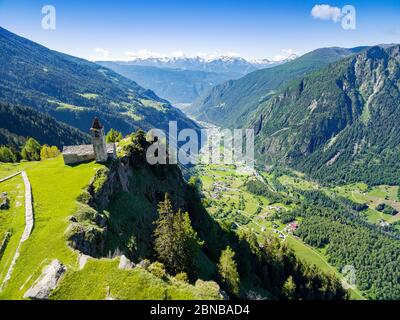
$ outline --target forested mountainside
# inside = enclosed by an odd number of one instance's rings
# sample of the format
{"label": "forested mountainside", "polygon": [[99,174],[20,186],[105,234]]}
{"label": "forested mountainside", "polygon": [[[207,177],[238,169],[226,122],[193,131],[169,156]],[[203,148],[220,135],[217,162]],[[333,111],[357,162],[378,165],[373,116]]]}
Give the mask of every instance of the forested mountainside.
{"label": "forested mountainside", "polygon": [[86,132],[88,124],[96,116],[100,117],[107,128],[113,127],[127,134],[138,128],[148,129],[152,127],[165,128],[170,120],[177,120],[181,127],[196,127],[195,123],[190,120],[179,110],[171,106],[167,101],[160,98],[153,92],[143,88],[133,81],[125,78],[111,70],[85,60],[50,50],[33,42],[18,36],[0,27],[0,100],[12,104],[28,106],[49,114],[57,119]]}
{"label": "forested mountainside", "polygon": [[400,184],[400,159],[399,155],[400,129],[397,123],[400,116],[400,46],[396,45],[388,48],[373,47],[315,72],[301,79],[295,80],[283,88],[268,101],[260,105],[253,122],[256,132],[256,149],[262,159],[268,162],[284,163],[319,179],[337,183],[352,181],[363,181],[369,184]]}
{"label": "forested mountainside", "polygon": [[167,68],[163,68],[151,66],[141,66],[108,61],[98,61],[97,63],[114,71],[136,82],[146,88],[153,90],[157,95],[165,98],[172,103],[186,104],[192,102],[201,95],[205,93],[213,87],[228,80],[233,79],[233,77],[226,73],[221,73],[193,70]]}
{"label": "forested mountainside", "polygon": [[315,50],[287,63],[267,69],[255,71],[237,80],[229,81],[215,87],[208,93],[198,99],[187,111],[199,120],[210,122],[220,126],[237,128],[243,126],[257,106],[270,98],[282,84],[316,70],[331,63],[358,52],[364,48],[364,47],[350,49],[338,48],[324,48]]}
{"label": "forested mountainside", "polygon": [[48,115],[31,108],[12,105],[0,102],[0,145],[9,145],[15,147],[22,146],[27,137],[31,137],[43,144],[54,145],[60,147],[67,145],[82,144],[90,141],[89,135],[77,129],[63,123],[59,122],[52,117]]}

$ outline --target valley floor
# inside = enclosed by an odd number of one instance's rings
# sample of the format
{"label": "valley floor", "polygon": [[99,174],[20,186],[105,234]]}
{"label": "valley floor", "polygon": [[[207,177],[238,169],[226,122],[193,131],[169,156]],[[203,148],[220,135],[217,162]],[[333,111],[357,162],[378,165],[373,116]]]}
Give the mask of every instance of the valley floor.
{"label": "valley floor", "polygon": [[[198,176],[201,181],[203,195],[205,196],[205,202],[208,206],[207,210],[217,221],[230,224],[232,229],[249,228],[258,236],[262,236],[262,234],[273,234],[291,247],[299,258],[309,263],[317,266],[324,272],[336,274],[340,279],[344,280],[343,275],[333,266],[328,263],[326,254],[321,250],[318,250],[309,246],[296,236],[294,236],[289,224],[283,224],[275,214],[293,209],[293,205],[288,205],[271,201],[264,197],[260,196],[256,196],[247,191],[245,187],[246,182],[251,179],[256,179],[254,173],[239,166],[227,165],[205,165],[198,168]],[[363,300],[364,298],[359,290],[355,287],[351,288],[351,295],[352,299]],[[262,173],[267,188],[273,188],[272,176],[267,173]],[[302,188],[317,188],[319,187],[305,180],[301,179]],[[294,183],[289,176],[283,176],[279,178],[283,184]]]}
{"label": "valley floor", "polygon": [[[398,186],[380,186],[370,187],[364,183],[346,185],[332,188],[323,187],[317,183],[306,179],[301,173],[292,171],[290,175],[282,173],[277,177],[269,172],[246,167],[244,164],[238,163],[237,165],[211,164],[198,165],[195,171],[201,182],[201,190],[206,208],[214,218],[221,223],[230,225],[232,230],[251,229],[260,239],[263,234],[272,234],[292,248],[297,256],[304,261],[315,265],[325,272],[335,274],[351,292],[351,299],[365,300],[362,293],[355,285],[351,286],[346,282],[346,276],[339,269],[328,262],[327,248],[320,249],[314,248],[306,244],[298,237],[293,234],[302,221],[300,216],[294,222],[282,223],[280,217],[282,213],[288,212],[295,208],[291,203],[284,203],[261,196],[253,194],[246,189],[246,182],[253,180],[262,181],[266,189],[282,194],[281,200],[285,200],[285,192],[280,191],[280,186],[301,190],[319,190],[333,196],[342,196],[355,202],[368,205],[367,209],[360,213],[361,217],[369,223],[380,226],[394,223],[400,220],[400,213],[394,216],[376,210],[376,206],[382,202],[400,211],[400,200],[398,196]],[[396,228],[400,228],[397,223]]]}

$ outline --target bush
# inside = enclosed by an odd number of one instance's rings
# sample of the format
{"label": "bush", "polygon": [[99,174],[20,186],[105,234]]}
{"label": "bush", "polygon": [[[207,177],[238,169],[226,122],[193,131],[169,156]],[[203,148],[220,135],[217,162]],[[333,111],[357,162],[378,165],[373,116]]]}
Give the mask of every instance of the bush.
{"label": "bush", "polygon": [[83,190],[85,191],[81,191],[83,192],[78,196],[77,201],[85,204],[89,203],[89,202],[91,198],[91,197],[90,193],[86,190]]}
{"label": "bush", "polygon": [[398,212],[397,210],[392,207],[388,205],[386,205],[385,210],[384,208],[383,213],[390,215],[394,215],[393,216],[397,214]]}
{"label": "bush", "polygon": [[96,171],[92,184],[94,192],[96,193],[100,191],[107,179],[109,170],[106,168],[101,168]]}
{"label": "bush", "polygon": [[198,279],[195,284],[195,288],[198,290],[198,294],[200,299],[208,299],[219,300],[223,299],[223,297],[221,293],[219,285],[216,282],[212,281],[204,281],[200,279]]}
{"label": "bush", "polygon": [[399,212],[396,209],[386,204],[382,203],[381,203],[377,205],[375,209],[378,211],[383,212],[385,214],[391,215],[395,215]]}
{"label": "bush", "polygon": [[50,158],[54,158],[60,155],[60,153],[59,149],[55,146],[51,146],[51,147],[47,145],[43,145],[40,152],[40,156],[41,160],[47,159]]}
{"label": "bush", "polygon": [[17,154],[11,148],[4,146],[0,146],[0,162],[11,163],[17,162]]}
{"label": "bush", "polygon": [[381,203],[377,205],[375,209],[378,211],[382,212],[385,208],[387,206],[383,203]]}
{"label": "bush", "polygon": [[189,281],[187,273],[183,272],[178,273],[175,277],[176,280],[179,281],[188,283],[187,282]]}
{"label": "bush", "polygon": [[161,279],[165,279],[167,274],[166,273],[165,268],[163,264],[159,262],[155,262],[151,264],[150,265],[147,270],[155,276]]}

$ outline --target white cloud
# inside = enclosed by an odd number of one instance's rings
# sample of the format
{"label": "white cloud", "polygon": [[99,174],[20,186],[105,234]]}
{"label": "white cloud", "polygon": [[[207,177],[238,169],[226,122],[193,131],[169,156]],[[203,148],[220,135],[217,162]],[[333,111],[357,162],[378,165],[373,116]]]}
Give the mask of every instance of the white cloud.
{"label": "white cloud", "polygon": [[[161,58],[165,57],[165,55],[163,55],[157,52],[153,52],[146,49],[140,50],[136,52],[128,51],[125,52],[121,55],[115,55],[110,52],[110,51],[100,48],[98,48],[94,50],[96,54],[92,56],[89,57],[89,60],[94,61],[129,61],[138,59]],[[174,53],[177,54],[179,53]]]}
{"label": "white cloud", "polygon": [[131,60],[140,59],[159,58],[163,57],[164,56],[157,52],[153,52],[146,49],[142,49],[137,52],[130,52],[132,51],[125,52],[126,59],[127,58]]}
{"label": "white cloud", "polygon": [[292,49],[288,48],[290,49],[282,49],[282,54],[277,55],[272,58],[271,60],[275,62],[283,61],[284,60],[297,57],[298,54]]}
{"label": "white cloud", "polygon": [[316,5],[312,8],[311,12],[311,16],[315,19],[326,20],[331,20],[335,22],[335,23],[339,21],[341,17],[341,9],[337,7],[331,6],[327,4],[319,4],[321,5]]}
{"label": "white cloud", "polygon": [[168,54],[162,54],[157,52],[153,52],[146,49],[143,49],[136,52],[132,52],[132,51],[125,52],[125,57],[119,60],[134,60],[139,59],[160,58],[181,58],[185,57],[185,56],[184,52],[180,51],[175,51]]}
{"label": "white cloud", "polygon": [[92,61],[101,60],[109,60],[110,58],[110,52],[107,50],[101,48],[97,48],[93,51],[95,51],[96,55],[88,57],[90,58],[88,59]]}
{"label": "white cloud", "polygon": [[168,56],[168,57],[177,58],[182,58],[186,57],[186,56],[183,51],[173,51],[175,52],[171,52]]}
{"label": "white cloud", "polygon": [[197,56],[203,59],[209,61],[207,60],[212,60],[218,57],[216,56],[218,55],[214,54],[201,52],[199,52],[198,51]]}
{"label": "white cloud", "polygon": [[238,58],[242,56],[238,53],[234,52],[227,52],[227,53],[222,56],[224,56],[234,58]]}

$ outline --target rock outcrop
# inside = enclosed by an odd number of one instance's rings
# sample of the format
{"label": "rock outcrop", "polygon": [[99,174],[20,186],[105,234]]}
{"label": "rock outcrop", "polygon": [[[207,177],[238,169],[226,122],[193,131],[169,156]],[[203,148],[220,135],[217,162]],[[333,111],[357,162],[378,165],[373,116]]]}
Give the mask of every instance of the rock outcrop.
{"label": "rock outcrop", "polygon": [[5,210],[9,209],[10,205],[9,203],[9,199],[7,195],[7,193],[3,192],[0,196],[0,210]]}
{"label": "rock outcrop", "polygon": [[51,293],[57,286],[63,274],[65,273],[66,269],[59,260],[53,260],[50,265],[45,268],[42,274],[31,288],[27,290],[23,297],[32,299],[43,300],[48,299]]}
{"label": "rock outcrop", "polygon": [[135,267],[135,264],[131,261],[124,255],[123,254],[120,258],[119,269],[127,270],[132,268]]}

